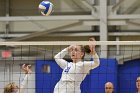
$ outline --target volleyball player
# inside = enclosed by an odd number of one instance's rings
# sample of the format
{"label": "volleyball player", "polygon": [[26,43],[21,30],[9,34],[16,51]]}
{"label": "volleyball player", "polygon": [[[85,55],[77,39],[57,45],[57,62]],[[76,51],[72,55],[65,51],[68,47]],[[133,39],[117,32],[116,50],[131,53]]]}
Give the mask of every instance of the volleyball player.
{"label": "volleyball player", "polygon": [[140,93],[140,76],[138,77],[137,78],[136,82],[137,92],[135,93]]}
{"label": "volleyball player", "polygon": [[113,83],[109,82],[108,81],[105,85],[105,93],[113,93],[114,89]]}
{"label": "volleyball player", "polygon": [[13,82],[8,84],[4,87],[4,93],[24,93],[24,90],[26,89],[24,89],[27,83],[28,78],[29,78],[32,71],[31,69],[31,65],[29,65],[23,64],[21,68],[25,74],[25,75],[19,87],[17,86],[18,85]]}
{"label": "volleyball player", "polygon": [[[72,45],[74,46],[70,46],[64,49],[56,55],[54,56],[55,60],[57,63],[63,70],[61,78],[57,84],[56,85],[54,89],[54,93],[81,93],[80,86],[81,82],[85,79],[86,75],[88,74],[90,70],[95,68],[99,66],[100,63],[99,58],[95,50],[95,45],[89,45],[90,51],[91,56],[93,57],[94,61],[84,61],[83,58],[84,60],[85,51],[84,47],[80,45]],[[72,62],[68,62],[62,58],[67,54],[69,53],[70,56],[72,60]],[[94,39],[93,42],[95,42]]]}

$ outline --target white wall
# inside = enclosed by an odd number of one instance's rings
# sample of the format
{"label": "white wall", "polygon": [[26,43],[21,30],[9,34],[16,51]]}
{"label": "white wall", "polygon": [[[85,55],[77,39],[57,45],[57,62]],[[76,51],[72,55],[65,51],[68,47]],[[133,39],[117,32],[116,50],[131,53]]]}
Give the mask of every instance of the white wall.
{"label": "white wall", "polygon": [[8,82],[5,82],[9,80],[8,79],[7,68],[4,64],[0,64],[0,78],[1,76],[0,83],[0,92],[3,93],[3,91],[4,85]]}

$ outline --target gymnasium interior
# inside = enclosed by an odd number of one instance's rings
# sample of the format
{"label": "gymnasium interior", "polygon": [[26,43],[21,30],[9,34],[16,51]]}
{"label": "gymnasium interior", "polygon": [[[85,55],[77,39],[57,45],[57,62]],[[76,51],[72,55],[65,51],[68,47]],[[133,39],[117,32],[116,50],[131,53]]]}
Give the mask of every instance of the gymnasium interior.
{"label": "gymnasium interior", "polygon": [[[51,15],[47,16],[42,16],[38,8],[39,4],[44,0],[0,0],[0,65],[0,92],[3,93],[4,86],[10,82],[15,82],[19,87],[21,77],[25,75],[23,73],[21,70],[21,64],[32,64],[32,78],[28,79],[28,83],[26,87],[26,91],[23,93],[53,93],[54,88],[56,84],[59,80],[61,76],[62,70],[56,63],[54,59],[54,55],[61,51],[61,50],[69,45],[64,43],[68,43],[74,41],[88,41],[89,37],[94,37],[98,43],[100,44],[96,46],[96,50],[100,58],[100,66],[90,71],[84,80],[81,85],[81,93],[105,93],[105,82],[112,82],[114,85],[114,93],[136,93],[137,89],[136,84],[136,80],[140,75],[140,0],[49,0],[53,5],[53,11]],[[58,45],[52,44],[48,45],[50,41],[51,42],[65,42]],[[90,59],[88,54],[84,56],[86,60]],[[64,57],[70,61],[69,56]],[[40,45],[44,42],[46,42],[46,45]],[[108,42],[114,42],[112,45]],[[122,45],[121,41],[125,42]],[[26,46],[26,42],[32,42],[28,43]],[[12,42],[18,42],[13,44]]]}

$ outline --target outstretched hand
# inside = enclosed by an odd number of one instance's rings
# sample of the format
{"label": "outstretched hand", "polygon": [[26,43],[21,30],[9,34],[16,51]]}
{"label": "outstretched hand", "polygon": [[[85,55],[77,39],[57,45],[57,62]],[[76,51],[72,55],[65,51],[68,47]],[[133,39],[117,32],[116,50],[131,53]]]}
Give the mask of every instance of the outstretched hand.
{"label": "outstretched hand", "polygon": [[31,67],[31,65],[29,65],[23,64],[21,68],[25,73],[26,74],[30,74],[32,72]]}
{"label": "outstretched hand", "polygon": [[93,38],[89,38],[89,44],[90,42],[89,46],[90,52],[91,50],[90,54],[95,54],[97,52],[95,50],[96,42],[95,38],[91,37]]}

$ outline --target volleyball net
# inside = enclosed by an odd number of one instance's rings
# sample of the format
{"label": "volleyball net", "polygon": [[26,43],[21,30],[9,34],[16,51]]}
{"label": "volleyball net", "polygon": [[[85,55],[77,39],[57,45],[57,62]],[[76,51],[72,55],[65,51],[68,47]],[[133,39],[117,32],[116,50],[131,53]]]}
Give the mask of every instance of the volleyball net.
{"label": "volleyball net", "polygon": [[[54,55],[55,55],[63,49],[69,46],[70,45],[87,45],[91,44],[87,41],[49,41],[47,42],[0,42],[0,48],[1,54],[0,61],[1,59],[0,66],[0,72],[1,76],[0,85],[0,92],[3,92],[4,88],[4,86],[11,82],[15,82],[18,86],[20,86],[22,79],[24,75],[23,71],[21,69],[21,65],[24,64],[31,64],[32,66],[32,78],[29,78],[27,84],[25,88],[26,92],[24,93],[41,93],[53,93],[53,90],[55,85],[59,80],[61,76],[62,70],[56,63],[54,60]],[[81,87],[82,93],[92,93],[96,92],[98,93],[102,93],[106,90],[105,89],[104,87],[106,82],[112,82],[114,85],[114,93],[120,93],[124,92],[131,93],[136,91],[136,80],[139,75],[140,77],[140,41],[96,41],[96,51],[98,54],[100,58],[100,66],[93,70],[91,70],[83,82],[82,81]],[[84,60],[90,60],[91,56],[88,54],[86,54]],[[71,61],[70,57],[67,54],[64,59]]]}

